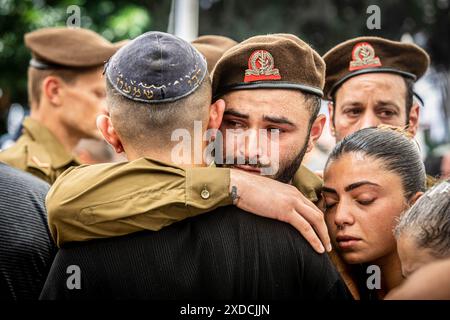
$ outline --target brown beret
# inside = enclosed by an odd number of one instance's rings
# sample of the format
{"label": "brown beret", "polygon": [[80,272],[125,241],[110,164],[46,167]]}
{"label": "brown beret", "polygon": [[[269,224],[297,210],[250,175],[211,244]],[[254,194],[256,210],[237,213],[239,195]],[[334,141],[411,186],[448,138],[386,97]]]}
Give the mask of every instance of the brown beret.
{"label": "brown beret", "polygon": [[359,37],[344,42],[336,46],[327,52],[323,57],[327,66],[326,75],[326,80],[324,92],[326,98],[331,99],[333,94],[342,83],[351,77],[366,73],[377,73],[382,72],[393,73],[416,80],[422,76],[426,71],[429,65],[430,61],[428,54],[422,49],[416,45],[389,40],[378,37]]}
{"label": "brown beret", "polygon": [[229,49],[239,43],[227,37],[214,35],[206,35],[198,38],[196,40],[192,41],[192,45],[206,58],[208,67],[208,72],[211,74],[212,71],[217,62],[224,53]]}
{"label": "brown beret", "polygon": [[100,66],[114,54],[124,43],[113,44],[95,32],[86,29],[78,28],[69,28],[59,27],[57,28],[44,28],[25,34],[25,44],[32,52],[33,59],[30,62],[30,66],[40,69],[65,68],[79,68]]}
{"label": "brown beret", "polygon": [[280,89],[295,89],[321,96],[324,84],[325,72],[325,63],[318,53],[307,44],[292,34],[271,34],[273,35],[257,36],[248,39],[228,50],[221,58],[213,71],[212,82],[214,99],[232,90],[267,88]]}

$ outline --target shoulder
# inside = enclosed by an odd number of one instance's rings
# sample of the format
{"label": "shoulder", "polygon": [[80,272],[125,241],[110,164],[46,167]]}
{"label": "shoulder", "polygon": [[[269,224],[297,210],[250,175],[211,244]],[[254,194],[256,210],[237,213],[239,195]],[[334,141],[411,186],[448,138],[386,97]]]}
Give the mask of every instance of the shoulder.
{"label": "shoulder", "polygon": [[10,165],[21,170],[26,171],[44,180],[49,181],[46,177],[50,176],[52,170],[51,163],[51,158],[48,152],[44,146],[28,137],[27,135],[22,135],[14,145],[0,153],[0,161]]}
{"label": "shoulder", "polygon": [[[4,164],[0,164],[0,170],[1,182],[6,184],[9,188],[7,189],[19,190],[23,193],[32,191],[34,193],[40,193],[45,195],[50,187],[49,184],[26,172],[22,171],[10,166]],[[0,192],[1,190],[5,191],[3,188],[0,188]]]}
{"label": "shoulder", "polygon": [[321,190],[323,185],[323,181],[320,177],[305,166],[301,165],[297,171],[293,179],[293,185],[299,189],[308,199],[315,203],[319,201],[321,197]]}

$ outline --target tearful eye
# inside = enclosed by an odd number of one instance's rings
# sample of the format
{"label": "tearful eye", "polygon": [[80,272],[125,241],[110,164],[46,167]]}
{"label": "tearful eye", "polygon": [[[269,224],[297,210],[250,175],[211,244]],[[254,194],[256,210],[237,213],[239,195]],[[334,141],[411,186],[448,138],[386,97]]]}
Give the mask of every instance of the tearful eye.
{"label": "tearful eye", "polygon": [[271,133],[278,133],[278,134],[286,131],[282,130],[284,129],[276,128],[267,128],[267,132],[270,134]]}
{"label": "tearful eye", "polygon": [[244,128],[244,125],[240,122],[232,120],[225,120],[225,122],[226,126],[230,128],[239,129]]}

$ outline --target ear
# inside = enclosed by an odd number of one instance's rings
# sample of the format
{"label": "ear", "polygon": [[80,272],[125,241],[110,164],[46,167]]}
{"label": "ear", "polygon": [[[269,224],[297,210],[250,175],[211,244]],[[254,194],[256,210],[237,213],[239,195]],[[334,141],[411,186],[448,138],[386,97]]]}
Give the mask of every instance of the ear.
{"label": "ear", "polygon": [[409,203],[410,206],[414,205],[417,200],[425,193],[420,191],[419,191],[410,198]]}
{"label": "ear", "polygon": [[98,116],[96,120],[97,128],[99,129],[103,136],[106,141],[113,147],[116,152],[116,153],[120,153],[124,152],[124,148],[120,139],[120,138],[117,133],[112,124],[110,116],[104,115],[103,114]]}
{"label": "ear", "polygon": [[334,107],[333,102],[329,101],[328,104],[329,120],[329,124],[330,132],[333,137],[336,137],[335,132],[334,119]]}
{"label": "ear", "polygon": [[[212,130],[216,133],[219,128],[222,122],[225,109],[225,101],[222,99],[220,99],[211,104],[209,111],[209,116],[208,129],[214,129]],[[214,137],[215,137],[215,133],[214,133]]]}
{"label": "ear", "polygon": [[321,135],[326,122],[326,118],[325,115],[321,114],[319,115],[318,115],[311,128],[308,144],[307,151],[305,152],[310,152],[314,146],[314,145]]}
{"label": "ear", "polygon": [[418,129],[419,121],[420,106],[416,103],[414,103],[410,111],[408,121],[408,130],[414,137]]}
{"label": "ear", "polygon": [[58,77],[52,76],[48,76],[43,80],[42,85],[41,92],[45,99],[51,103],[51,105],[57,106],[61,105],[63,100],[62,97],[65,86],[65,84],[63,80]]}

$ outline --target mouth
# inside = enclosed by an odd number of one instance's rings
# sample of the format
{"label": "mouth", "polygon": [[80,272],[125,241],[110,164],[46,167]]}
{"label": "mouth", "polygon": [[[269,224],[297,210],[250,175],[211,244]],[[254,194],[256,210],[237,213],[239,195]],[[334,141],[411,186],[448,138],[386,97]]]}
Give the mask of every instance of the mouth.
{"label": "mouth", "polygon": [[234,168],[235,168],[246,171],[251,173],[255,173],[260,174],[261,172],[261,168],[253,167],[255,166],[245,165],[235,165]]}
{"label": "mouth", "polygon": [[351,250],[362,240],[359,238],[347,235],[339,235],[336,237],[336,241],[339,248],[345,250]]}

